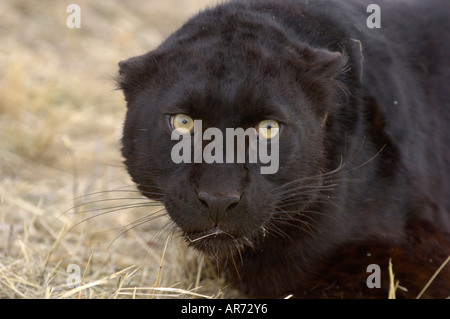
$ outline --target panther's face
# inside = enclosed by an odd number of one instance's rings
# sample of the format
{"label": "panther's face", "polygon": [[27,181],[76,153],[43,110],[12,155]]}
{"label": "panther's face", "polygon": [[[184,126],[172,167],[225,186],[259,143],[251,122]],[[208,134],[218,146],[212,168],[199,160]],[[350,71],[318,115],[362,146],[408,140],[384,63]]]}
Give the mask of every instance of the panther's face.
{"label": "panther's face", "polygon": [[[343,55],[297,43],[279,31],[276,24],[270,22],[257,32],[251,19],[237,14],[222,17],[209,25],[200,25],[195,18],[172,36],[155,51],[121,62],[118,83],[124,92],[128,105],[123,137],[123,153],[128,170],[144,196],[162,202],[171,218],[182,231],[187,241],[197,249],[213,255],[225,255],[246,247],[257,247],[259,241],[272,236],[283,236],[283,226],[307,217],[307,206],[321,198],[325,160],[325,122],[328,114],[338,107],[336,96],[339,85],[335,78],[345,65],[346,59]],[[245,134],[229,135],[239,130]]]}

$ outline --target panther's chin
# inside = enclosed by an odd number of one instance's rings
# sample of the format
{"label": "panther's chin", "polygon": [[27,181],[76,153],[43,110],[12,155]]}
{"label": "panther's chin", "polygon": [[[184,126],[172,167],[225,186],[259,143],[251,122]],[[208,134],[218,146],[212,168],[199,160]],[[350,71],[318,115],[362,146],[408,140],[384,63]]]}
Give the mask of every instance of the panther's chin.
{"label": "panther's chin", "polygon": [[247,236],[237,236],[223,230],[218,227],[215,227],[204,231],[192,232],[184,232],[183,235],[190,247],[192,247],[210,257],[219,258],[233,255],[240,252],[245,248],[255,248],[255,241]]}

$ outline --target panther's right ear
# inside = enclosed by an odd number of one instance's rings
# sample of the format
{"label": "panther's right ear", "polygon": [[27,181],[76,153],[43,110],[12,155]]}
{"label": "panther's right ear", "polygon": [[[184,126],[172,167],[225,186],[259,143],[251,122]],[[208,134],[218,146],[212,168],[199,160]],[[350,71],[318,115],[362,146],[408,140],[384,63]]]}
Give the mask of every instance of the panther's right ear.
{"label": "panther's right ear", "polygon": [[118,89],[122,90],[126,100],[129,104],[131,102],[138,92],[146,88],[157,70],[157,58],[153,51],[143,55],[134,57],[118,62],[119,69],[118,74],[115,79],[116,84]]}

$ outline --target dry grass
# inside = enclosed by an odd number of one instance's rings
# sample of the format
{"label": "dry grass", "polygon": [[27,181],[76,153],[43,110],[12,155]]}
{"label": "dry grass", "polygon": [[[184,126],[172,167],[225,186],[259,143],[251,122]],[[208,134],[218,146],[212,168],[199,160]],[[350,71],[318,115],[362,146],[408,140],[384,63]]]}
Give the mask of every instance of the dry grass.
{"label": "dry grass", "polygon": [[[59,1],[27,1],[7,0],[0,3],[0,298],[84,298],[227,297],[236,295],[201,257],[186,249],[185,245],[165,228],[167,220],[159,219],[139,225],[132,224],[159,207],[133,208],[117,211],[110,207],[141,203],[143,198],[123,200],[117,198],[138,198],[122,164],[119,141],[125,109],[122,93],[115,90],[111,77],[117,72],[117,61],[153,49],[190,16],[215,0],[195,0],[75,1],[81,8],[81,29],[66,28],[66,6],[71,2]],[[70,288],[66,282],[72,273],[67,271],[70,264],[80,267],[82,278],[81,287]]]}

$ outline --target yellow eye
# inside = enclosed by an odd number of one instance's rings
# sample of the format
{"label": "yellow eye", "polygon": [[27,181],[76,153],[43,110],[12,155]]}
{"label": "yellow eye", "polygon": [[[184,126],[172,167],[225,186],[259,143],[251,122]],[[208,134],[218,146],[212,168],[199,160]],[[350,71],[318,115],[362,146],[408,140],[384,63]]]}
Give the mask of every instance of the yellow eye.
{"label": "yellow eye", "polygon": [[267,140],[269,140],[275,137],[279,134],[279,125],[277,121],[273,120],[264,120],[257,125],[257,132],[260,138]]}
{"label": "yellow eye", "polygon": [[194,129],[194,121],[190,116],[183,114],[178,114],[170,117],[170,124],[173,129],[179,131],[180,134],[192,133]]}

